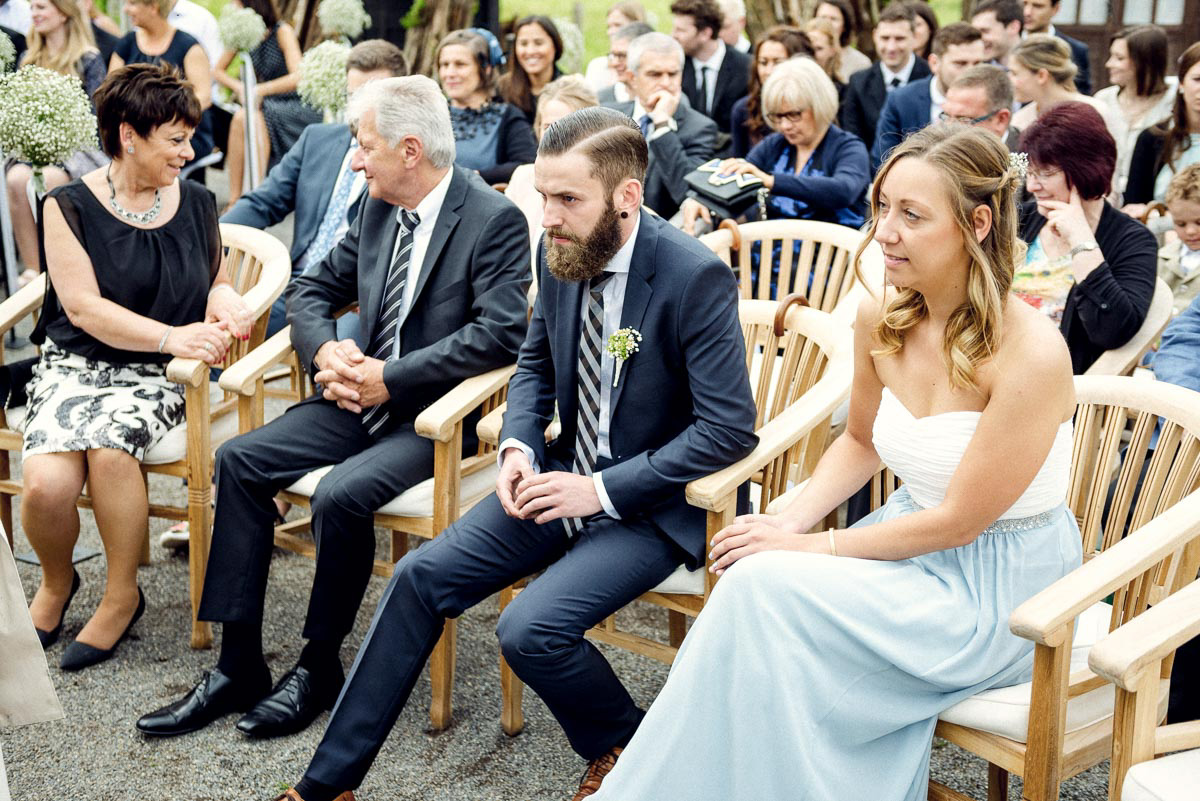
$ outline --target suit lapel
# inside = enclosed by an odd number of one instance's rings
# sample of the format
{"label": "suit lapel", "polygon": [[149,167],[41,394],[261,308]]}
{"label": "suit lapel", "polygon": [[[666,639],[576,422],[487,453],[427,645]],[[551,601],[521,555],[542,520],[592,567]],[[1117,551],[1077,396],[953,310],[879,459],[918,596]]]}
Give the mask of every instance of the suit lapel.
{"label": "suit lapel", "polygon": [[[382,230],[378,232],[380,245],[376,254],[374,273],[367,284],[372,294],[368,302],[360,303],[360,310],[365,314],[361,328],[366,340],[364,344],[368,346],[375,333],[375,327],[382,309],[381,304],[386,285],[387,277],[399,229],[394,206],[385,205],[386,210],[382,224]],[[364,245],[360,241],[360,248]]]}
{"label": "suit lapel", "polygon": [[[437,266],[440,255],[448,242],[451,234],[461,219],[458,210],[462,207],[467,191],[467,177],[455,167],[452,167],[453,175],[445,197],[438,213],[437,221],[424,256],[409,312],[415,308],[430,277]],[[401,323],[402,327],[408,316]]]}
{"label": "suit lapel", "polygon": [[573,447],[577,426],[578,402],[578,373],[579,345],[582,327],[581,310],[585,282],[567,282],[554,279],[557,285],[557,306],[556,345],[558,353],[562,354],[563,364],[556,366],[556,374],[559,378],[557,392],[560,418],[563,428],[564,442],[570,442]]}
{"label": "suit lapel", "polygon": [[699,96],[693,61],[691,57],[685,57],[682,78],[683,89],[690,102],[695,108],[699,107]]}
{"label": "suit lapel", "polygon": [[[620,327],[634,329],[640,331],[647,308],[653,293],[651,284],[655,271],[653,256],[656,249],[658,236],[657,222],[644,212],[641,215],[640,226],[631,261],[623,302]],[[618,380],[610,399],[610,433],[615,427],[611,424],[626,383],[618,376]],[[636,353],[631,359],[637,359]]]}

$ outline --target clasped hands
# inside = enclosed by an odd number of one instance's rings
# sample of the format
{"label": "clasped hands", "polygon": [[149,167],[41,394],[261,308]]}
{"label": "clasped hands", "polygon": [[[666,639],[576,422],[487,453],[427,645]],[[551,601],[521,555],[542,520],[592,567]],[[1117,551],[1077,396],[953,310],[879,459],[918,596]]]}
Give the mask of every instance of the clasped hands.
{"label": "clasped hands", "polygon": [[709,558],[712,562],[708,570],[719,576],[740,559],[762,551],[784,550],[828,553],[828,541],[825,534],[803,534],[798,532],[794,523],[780,515],[764,514],[749,514],[736,517],[734,522],[717,533],[711,540]]}
{"label": "clasped hands", "polygon": [[200,360],[210,365],[220,363],[225,357],[232,339],[245,340],[249,339],[253,323],[252,315],[240,294],[228,284],[218,284],[210,293],[204,321],[171,328],[161,346],[161,352],[175,356]]}
{"label": "clasped hands", "polygon": [[563,471],[535,472],[523,450],[510,447],[505,450],[500,473],[497,482],[497,495],[505,512],[511,517],[528,520],[543,524],[557,519],[586,517],[602,511],[602,506],[592,477]]}
{"label": "clasped hands", "polygon": [[313,361],[319,370],[314,377],[315,383],[323,385],[323,398],[335,402],[340,408],[359,414],[364,410],[386,402],[391,398],[383,379],[384,361],[366,356],[353,339],[348,338],[340,341],[332,340],[323,343]]}

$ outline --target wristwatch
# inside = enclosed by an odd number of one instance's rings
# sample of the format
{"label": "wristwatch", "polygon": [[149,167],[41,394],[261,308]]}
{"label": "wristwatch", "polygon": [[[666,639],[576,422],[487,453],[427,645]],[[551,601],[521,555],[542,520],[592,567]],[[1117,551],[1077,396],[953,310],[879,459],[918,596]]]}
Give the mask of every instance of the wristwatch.
{"label": "wristwatch", "polygon": [[1081,253],[1099,249],[1098,243],[1094,241],[1091,242],[1077,245],[1069,250],[1068,257],[1069,259],[1073,259],[1077,255]]}

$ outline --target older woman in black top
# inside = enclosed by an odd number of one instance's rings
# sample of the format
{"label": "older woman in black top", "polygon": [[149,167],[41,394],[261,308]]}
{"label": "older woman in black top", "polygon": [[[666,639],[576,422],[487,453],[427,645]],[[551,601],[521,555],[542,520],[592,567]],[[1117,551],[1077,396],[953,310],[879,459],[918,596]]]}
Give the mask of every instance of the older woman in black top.
{"label": "older woman in black top", "polygon": [[1156,240],[1145,226],[1111,206],[1105,199],[1110,188],[1117,155],[1115,143],[1098,111],[1085,103],[1066,102],[1042,114],[1023,134],[1020,147],[1029,157],[1026,189],[1035,198],[1022,207],[1020,235],[1028,245],[1025,265],[1017,265],[1012,291],[1058,322],[1069,347],[1075,374],[1083,373],[1106,350],[1122,346],[1137,332],[1146,317],[1155,288],[1157,256]]}
{"label": "older woman in black top", "polygon": [[58,639],[69,602],[80,584],[70,556],[80,528],[76,501],[87,481],[107,560],[107,585],[98,609],[61,656],[63,670],[79,669],[109,658],[145,608],[135,577],[149,509],[138,460],[166,431],[184,420],[184,399],[180,387],[166,378],[166,364],[174,355],[217,363],[233,337],[249,337],[249,313],[225,275],[214,197],[204,187],[177,177],[193,153],[190,140],[202,111],[194,93],[168,66],[132,65],[112,72],[95,95],[101,141],[113,162],[47,194],[39,218],[39,237],[54,246],[41,252],[49,283],[35,339],[44,345],[30,384],[24,446],[22,525],[43,566],[43,579],[30,608],[44,647]]}

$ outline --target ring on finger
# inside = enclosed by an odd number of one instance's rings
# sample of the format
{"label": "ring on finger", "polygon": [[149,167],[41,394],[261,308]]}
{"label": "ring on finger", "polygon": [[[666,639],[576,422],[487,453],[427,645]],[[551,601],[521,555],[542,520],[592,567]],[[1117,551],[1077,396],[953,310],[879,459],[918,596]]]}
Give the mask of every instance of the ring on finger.
{"label": "ring on finger", "polygon": [[213,345],[207,342],[202,345],[208,353],[215,353],[215,349]]}

